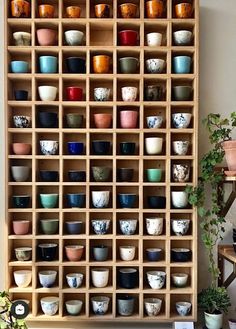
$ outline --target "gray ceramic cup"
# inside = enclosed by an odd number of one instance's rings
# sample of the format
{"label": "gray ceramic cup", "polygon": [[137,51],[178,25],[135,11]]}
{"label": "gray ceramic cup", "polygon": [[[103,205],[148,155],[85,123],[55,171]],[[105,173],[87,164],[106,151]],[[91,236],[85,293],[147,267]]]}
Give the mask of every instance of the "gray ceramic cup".
{"label": "gray ceramic cup", "polygon": [[14,180],[14,181],[19,182],[23,182],[27,181],[30,173],[30,168],[27,166],[12,166],[11,169],[12,176]]}
{"label": "gray ceramic cup", "polygon": [[95,260],[96,261],[106,261],[108,258],[108,247],[106,246],[100,245],[102,246],[97,246],[93,247],[92,252],[93,250],[93,257]]}
{"label": "gray ceramic cup", "polygon": [[192,99],[192,94],[193,88],[190,86],[174,86],[173,89],[173,100],[178,101],[188,101]]}
{"label": "gray ceramic cup", "polygon": [[128,74],[132,74],[136,73],[138,68],[138,64],[139,62],[137,58],[133,57],[124,57],[119,59],[120,71],[121,73]]}
{"label": "gray ceramic cup", "polygon": [[122,316],[131,316],[133,314],[134,310],[134,306],[135,298],[131,296],[122,296],[117,298],[117,304],[118,314]]}

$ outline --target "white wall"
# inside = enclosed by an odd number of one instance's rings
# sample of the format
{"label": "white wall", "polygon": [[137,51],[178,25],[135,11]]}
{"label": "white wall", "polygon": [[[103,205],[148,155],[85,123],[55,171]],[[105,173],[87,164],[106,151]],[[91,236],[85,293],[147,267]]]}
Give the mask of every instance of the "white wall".
{"label": "white wall", "polygon": [[[236,0],[200,0],[200,120],[206,116],[210,112],[220,113],[226,116],[231,112],[236,110],[236,103],[235,99],[236,93]],[[4,177],[3,172],[4,156],[4,128],[3,124],[4,120],[3,87],[3,41],[1,38],[0,47],[0,197],[0,217],[3,228],[4,222]],[[208,275],[206,258],[199,239],[199,259],[201,259],[199,275],[199,289],[205,286]],[[206,142],[207,137],[204,129],[200,122],[199,143],[200,156],[207,150],[209,146]],[[3,5],[5,0],[0,0],[0,35],[3,35]],[[4,254],[3,243],[3,233],[0,229],[0,264],[4,264],[3,258]],[[234,222],[236,227],[235,206],[227,218],[228,221]],[[231,243],[231,224],[227,224],[226,241]],[[230,290],[234,307],[236,306],[235,284]],[[120,324],[103,325],[101,326],[107,328],[115,327],[119,328]],[[3,273],[1,273],[0,286],[0,291],[4,286]],[[162,325],[158,326],[149,324],[149,328],[166,328]],[[133,328],[141,328],[145,326],[134,324]],[[97,323],[95,327],[102,327]],[[122,324],[123,328],[125,329],[126,325]],[[80,325],[80,328],[88,326]],[[130,323],[128,327],[133,327]],[[38,329],[42,325],[37,325]]]}

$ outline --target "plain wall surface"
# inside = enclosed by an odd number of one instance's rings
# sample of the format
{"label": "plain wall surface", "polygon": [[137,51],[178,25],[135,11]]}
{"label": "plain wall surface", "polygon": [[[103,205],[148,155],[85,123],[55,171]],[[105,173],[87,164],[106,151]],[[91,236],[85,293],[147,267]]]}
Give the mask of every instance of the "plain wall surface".
{"label": "plain wall surface", "polygon": [[[200,0],[200,110],[200,121],[209,113],[212,112],[228,116],[232,111],[236,111],[236,7],[236,0]],[[0,263],[2,268],[4,263],[4,243],[3,230],[5,214],[4,205],[4,189],[5,183],[3,171],[5,158],[4,147],[4,104],[3,57],[4,53],[3,44],[3,38],[1,38],[0,47],[0,217],[1,221],[0,238]],[[199,238],[199,260],[201,260],[199,267],[199,289],[206,287],[208,275],[208,266],[204,250],[201,242]],[[231,209],[227,217],[227,221],[225,238],[225,242],[230,243],[232,242],[231,234],[233,222],[236,227],[235,205]],[[199,126],[199,153],[200,157],[206,151],[210,145],[206,143],[207,135],[205,130],[200,122]],[[127,324],[123,323],[121,324],[96,324],[97,328],[142,328],[146,328],[145,324]],[[0,0],[0,35],[3,36],[4,27],[3,6],[5,0]],[[229,288],[234,311],[236,304],[236,287],[234,283]],[[148,324],[148,328],[170,328],[171,326]],[[51,322],[50,327],[60,328],[69,328],[64,324],[55,324]],[[0,290],[4,289],[4,272],[1,272],[0,286]],[[95,324],[90,326],[82,323],[73,326],[83,328],[87,327],[94,328]],[[50,326],[46,324],[36,324],[35,327],[40,328],[46,328]],[[227,274],[231,269],[231,267],[227,267]]]}

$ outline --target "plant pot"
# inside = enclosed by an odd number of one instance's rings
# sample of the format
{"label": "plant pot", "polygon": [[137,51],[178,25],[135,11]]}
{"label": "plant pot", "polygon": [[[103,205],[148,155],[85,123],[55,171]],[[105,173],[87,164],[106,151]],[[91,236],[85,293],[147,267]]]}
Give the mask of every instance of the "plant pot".
{"label": "plant pot", "polygon": [[218,314],[210,314],[206,312],[204,312],[205,322],[206,327],[209,329],[219,329],[223,328],[223,315],[222,313]]}
{"label": "plant pot", "polygon": [[223,144],[222,145],[225,152],[225,157],[227,164],[229,170],[231,171],[235,171],[236,169],[236,141],[232,140],[233,141],[229,141],[223,142]]}

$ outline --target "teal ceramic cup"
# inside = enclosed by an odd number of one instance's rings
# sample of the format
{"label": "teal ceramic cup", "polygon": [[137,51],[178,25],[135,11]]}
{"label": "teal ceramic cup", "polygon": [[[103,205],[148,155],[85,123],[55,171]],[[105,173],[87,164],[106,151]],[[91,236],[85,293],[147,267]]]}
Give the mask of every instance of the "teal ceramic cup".
{"label": "teal ceramic cup", "polygon": [[191,62],[192,60],[190,56],[177,56],[173,58],[173,73],[180,74],[189,74],[191,70]]}
{"label": "teal ceramic cup", "polygon": [[29,71],[29,66],[28,62],[24,61],[12,61],[10,64],[12,74],[13,73],[28,73]]}
{"label": "teal ceramic cup", "polygon": [[57,73],[58,61],[57,57],[53,56],[40,56],[39,59],[39,68],[41,73]]}
{"label": "teal ceramic cup", "polygon": [[147,177],[147,181],[150,182],[160,182],[162,178],[162,169],[156,168],[151,168],[146,170]]}
{"label": "teal ceramic cup", "polygon": [[56,207],[58,203],[58,194],[40,194],[40,201],[43,208],[56,208]]}

